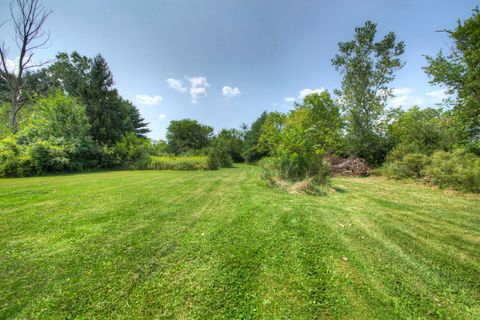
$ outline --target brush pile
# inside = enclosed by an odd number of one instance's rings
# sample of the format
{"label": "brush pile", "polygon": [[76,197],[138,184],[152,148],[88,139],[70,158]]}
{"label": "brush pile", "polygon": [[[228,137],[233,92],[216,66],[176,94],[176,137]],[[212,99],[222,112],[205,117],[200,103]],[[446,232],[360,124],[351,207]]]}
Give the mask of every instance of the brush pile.
{"label": "brush pile", "polygon": [[370,167],[366,163],[364,159],[358,158],[342,158],[334,155],[330,155],[324,158],[331,163],[331,172],[333,176],[369,176],[371,171]]}

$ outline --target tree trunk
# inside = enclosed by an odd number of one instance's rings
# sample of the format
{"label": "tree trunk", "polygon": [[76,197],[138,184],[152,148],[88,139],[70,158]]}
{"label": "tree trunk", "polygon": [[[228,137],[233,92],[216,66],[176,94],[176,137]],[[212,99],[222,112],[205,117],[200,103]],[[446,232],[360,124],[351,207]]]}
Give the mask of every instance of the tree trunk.
{"label": "tree trunk", "polygon": [[17,129],[17,116],[19,108],[20,108],[18,98],[18,91],[15,87],[15,89],[12,88],[11,107],[9,114],[9,126],[12,132],[12,133],[16,133]]}

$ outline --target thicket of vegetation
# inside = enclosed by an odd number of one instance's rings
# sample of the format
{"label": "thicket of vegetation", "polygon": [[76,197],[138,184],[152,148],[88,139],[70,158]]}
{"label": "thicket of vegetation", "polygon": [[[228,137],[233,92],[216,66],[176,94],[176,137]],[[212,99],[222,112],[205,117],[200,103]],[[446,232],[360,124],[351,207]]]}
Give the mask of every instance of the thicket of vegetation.
{"label": "thicket of vegetation", "polygon": [[51,65],[31,67],[33,52],[44,44],[42,27],[50,12],[35,1],[18,1],[18,6],[11,9],[15,24],[26,28],[16,28],[16,39],[21,49],[18,65],[14,70],[7,68],[5,45],[0,49],[0,101],[1,107],[0,176],[24,176],[63,171],[77,171],[98,168],[181,169],[213,169],[232,166],[233,162],[256,162],[266,157],[262,162],[267,181],[274,183],[278,180],[294,182],[307,180],[320,189],[328,183],[329,167],[323,156],[333,154],[364,159],[372,166],[381,167],[380,172],[391,177],[421,179],[440,186],[478,192],[480,188],[480,76],[478,70],[480,63],[480,15],[477,8],[469,19],[459,23],[455,30],[446,31],[453,43],[453,49],[447,53],[440,52],[436,57],[427,57],[426,73],[431,77],[431,83],[445,86],[450,97],[441,107],[400,109],[387,109],[387,103],[392,94],[390,84],[395,78],[395,73],[406,63],[401,59],[406,45],[391,32],[377,41],[376,24],[370,21],[355,29],[353,40],[339,43],[339,50],[332,60],[332,65],[344,76],[339,90],[335,90],[335,99],[326,91],[307,96],[288,113],[264,112],[250,126],[242,125],[241,129],[223,129],[215,135],[213,128],[191,119],[173,120],[167,129],[166,141],[153,141],[147,138],[148,126],[133,103],[121,97],[114,87],[113,75],[101,54],[91,58],[77,53],[59,53]]}

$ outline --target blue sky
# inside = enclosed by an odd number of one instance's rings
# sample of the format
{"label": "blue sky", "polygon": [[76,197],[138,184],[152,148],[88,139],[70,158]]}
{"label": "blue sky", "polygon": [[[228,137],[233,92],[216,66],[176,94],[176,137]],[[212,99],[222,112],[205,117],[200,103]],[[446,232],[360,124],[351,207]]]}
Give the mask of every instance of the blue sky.
{"label": "blue sky", "polygon": [[[51,32],[51,43],[48,48],[37,53],[37,62],[51,58],[59,51],[76,51],[88,56],[100,53],[106,58],[114,75],[115,85],[123,97],[133,101],[150,124],[151,138],[163,138],[169,121],[184,118],[192,118],[213,126],[217,131],[221,128],[239,127],[242,122],[251,123],[264,110],[287,111],[292,105],[292,98],[298,100],[302,93],[324,88],[330,91],[340,86],[341,77],[331,65],[331,59],[337,51],[337,42],[351,40],[355,28],[369,19],[378,23],[378,37],[392,30],[406,43],[405,66],[392,84],[397,95],[390,104],[432,106],[442,98],[441,88],[430,86],[422,68],[425,64],[424,54],[432,55],[448,45],[448,38],[437,30],[455,27],[457,19],[468,18],[478,1],[468,0],[400,0],[396,1],[364,0],[315,1],[299,0],[156,0],[133,1],[119,0],[42,0],[45,5],[54,10],[46,26]],[[8,26],[0,29],[0,38],[11,44],[13,34]],[[0,5],[0,22],[8,18],[8,0],[1,0]],[[9,59],[16,58],[13,46]]]}

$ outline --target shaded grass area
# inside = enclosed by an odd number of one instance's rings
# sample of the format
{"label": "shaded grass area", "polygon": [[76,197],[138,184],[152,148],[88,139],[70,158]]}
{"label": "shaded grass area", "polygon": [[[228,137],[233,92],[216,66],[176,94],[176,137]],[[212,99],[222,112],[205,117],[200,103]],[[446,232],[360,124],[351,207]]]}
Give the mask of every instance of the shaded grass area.
{"label": "shaded grass area", "polygon": [[216,171],[126,171],[0,180],[0,318],[79,318],[276,319],[400,319],[415,318],[438,319],[480,319],[480,197],[379,178],[337,178],[333,180],[336,191],[324,197],[293,195],[278,189],[270,189],[260,182],[258,168],[246,166]]}

